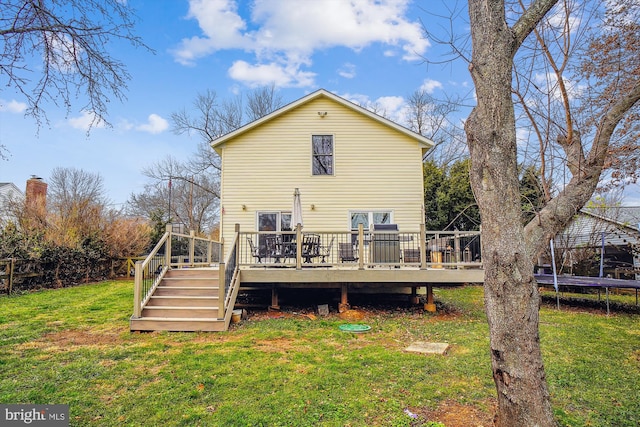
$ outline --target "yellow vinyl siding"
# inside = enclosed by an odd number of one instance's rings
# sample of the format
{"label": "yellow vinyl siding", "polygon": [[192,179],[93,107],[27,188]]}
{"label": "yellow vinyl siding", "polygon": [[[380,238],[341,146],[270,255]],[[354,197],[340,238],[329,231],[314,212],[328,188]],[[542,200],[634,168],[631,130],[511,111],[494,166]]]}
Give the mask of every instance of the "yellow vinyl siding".
{"label": "yellow vinyl siding", "polygon": [[[300,188],[305,230],[324,231],[348,231],[350,224],[349,211],[387,210],[393,212],[393,221],[399,225],[401,231],[417,231],[422,220],[423,191],[422,176],[422,146],[417,140],[328,98],[321,97],[311,100],[224,143],[221,147],[223,173],[222,178],[223,233],[226,243],[233,237],[234,223],[239,223],[242,230],[256,230],[256,211],[291,211],[294,188]],[[334,135],[334,175],[312,175],[312,148],[311,137],[315,134]],[[319,117],[318,111],[327,112],[325,117]]]}

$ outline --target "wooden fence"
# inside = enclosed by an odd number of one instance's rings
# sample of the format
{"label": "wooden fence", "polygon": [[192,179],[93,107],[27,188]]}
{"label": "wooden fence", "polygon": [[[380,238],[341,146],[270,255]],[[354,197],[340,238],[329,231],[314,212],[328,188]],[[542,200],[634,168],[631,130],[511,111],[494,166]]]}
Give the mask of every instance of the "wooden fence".
{"label": "wooden fence", "polygon": [[40,277],[42,273],[34,270],[33,267],[35,262],[32,260],[27,260],[12,258],[7,259],[0,259],[0,288],[8,294],[12,293],[15,283],[23,280],[26,278]]}

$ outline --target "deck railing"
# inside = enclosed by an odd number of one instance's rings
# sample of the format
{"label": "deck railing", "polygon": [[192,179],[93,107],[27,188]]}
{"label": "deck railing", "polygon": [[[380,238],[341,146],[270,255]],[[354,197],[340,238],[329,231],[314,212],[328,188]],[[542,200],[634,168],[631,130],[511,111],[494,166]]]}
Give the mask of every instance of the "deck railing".
{"label": "deck railing", "polygon": [[171,243],[171,234],[168,229],[147,257],[141,261],[137,261],[135,265],[134,288],[134,317],[141,317],[142,309],[147,302],[156,287],[168,269],[168,264],[166,261],[169,256]]}
{"label": "deck railing", "polygon": [[169,268],[197,267],[214,265],[220,262],[223,247],[220,243],[208,238],[197,237],[192,230],[189,235],[173,232],[169,224],[165,233],[154,248],[144,260],[137,261],[135,265],[134,292],[134,317],[140,317],[143,308],[166,273]]}
{"label": "deck railing", "polygon": [[365,230],[361,228],[357,231],[317,232],[299,229],[283,232],[238,232],[238,263],[243,266],[262,267],[287,267],[294,268],[339,266],[343,268],[388,267],[404,266],[418,268],[481,268],[480,231],[430,231],[402,232]]}

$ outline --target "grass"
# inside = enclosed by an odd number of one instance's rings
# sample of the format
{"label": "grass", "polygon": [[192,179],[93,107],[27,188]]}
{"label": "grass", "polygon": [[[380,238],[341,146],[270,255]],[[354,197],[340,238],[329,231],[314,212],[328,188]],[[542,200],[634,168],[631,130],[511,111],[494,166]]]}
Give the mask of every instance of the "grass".
{"label": "grass", "polygon": [[[132,310],[132,282],[109,282],[0,298],[0,403],[70,404],[71,425],[193,426],[453,426],[435,418],[438,409],[461,410],[470,408],[490,419],[494,404],[488,345],[488,331],[482,308],[482,288],[436,289],[439,314],[434,315],[415,310],[368,310],[364,321],[373,328],[368,334],[349,334],[337,329],[344,321],[334,315],[313,320],[301,315],[246,321],[223,333],[129,333],[128,319]],[[640,424],[640,317],[636,314],[605,315],[603,311],[557,310],[549,304],[541,309],[541,337],[548,382],[558,423],[567,426],[636,426]],[[428,356],[402,352],[411,341],[449,342],[452,346],[447,356]],[[405,410],[418,416],[412,419]]]}

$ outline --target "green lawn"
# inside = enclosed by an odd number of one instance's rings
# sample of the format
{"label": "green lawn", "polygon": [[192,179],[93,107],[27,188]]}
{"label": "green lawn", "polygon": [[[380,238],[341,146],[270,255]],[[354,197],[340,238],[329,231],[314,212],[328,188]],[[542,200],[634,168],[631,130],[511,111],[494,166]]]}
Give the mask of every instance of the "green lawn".
{"label": "green lawn", "polygon": [[[70,404],[71,425],[194,426],[443,426],[434,421],[437,410],[472,411],[490,418],[495,395],[490,369],[487,328],[482,309],[482,288],[474,287],[435,291],[440,314],[425,314],[416,310],[368,310],[364,321],[373,328],[366,334],[350,334],[337,329],[344,321],[333,315],[313,320],[299,314],[277,319],[255,316],[224,333],[129,333],[128,320],[132,310],[132,282],[111,282],[0,298],[0,403]],[[640,422],[640,315],[582,311],[575,309],[557,311],[550,305],[541,311],[541,338],[554,410],[561,426],[638,426]],[[411,341],[446,342],[452,344],[447,356],[426,356],[402,351]],[[628,304],[635,304],[635,297],[628,296]],[[415,420],[405,410],[418,415]]]}

